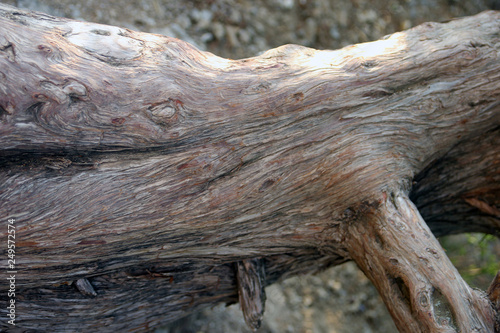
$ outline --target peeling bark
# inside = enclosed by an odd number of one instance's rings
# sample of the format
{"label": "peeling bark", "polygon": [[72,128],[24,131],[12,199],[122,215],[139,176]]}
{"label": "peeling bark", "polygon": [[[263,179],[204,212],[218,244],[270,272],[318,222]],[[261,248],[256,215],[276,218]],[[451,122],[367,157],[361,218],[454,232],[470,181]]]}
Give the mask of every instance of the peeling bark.
{"label": "peeling bark", "polygon": [[[16,222],[17,322],[23,329],[62,331],[145,331],[212,303],[240,300],[249,326],[256,327],[263,309],[263,287],[281,278],[355,260],[379,289],[401,331],[492,331],[497,313],[485,296],[469,288],[451,265],[430,230],[438,235],[469,231],[481,231],[499,235],[500,106],[500,13],[488,12],[443,24],[428,23],[374,42],[350,46],[336,51],[320,51],[290,44],[249,59],[227,60],[199,50],[177,39],[23,11],[0,4],[0,217]],[[3,228],[0,237],[8,239]]]}

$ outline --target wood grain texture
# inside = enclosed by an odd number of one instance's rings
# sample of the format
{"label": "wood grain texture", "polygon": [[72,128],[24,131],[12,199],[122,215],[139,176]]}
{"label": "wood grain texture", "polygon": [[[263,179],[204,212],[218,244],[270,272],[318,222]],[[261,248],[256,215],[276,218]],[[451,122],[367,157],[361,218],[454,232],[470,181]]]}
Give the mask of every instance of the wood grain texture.
{"label": "wood grain texture", "polygon": [[497,207],[500,207],[500,149],[500,127],[493,130],[485,132],[472,140],[461,141],[447,153],[431,164],[415,178],[410,197],[419,209],[420,212],[436,236],[466,232],[482,232],[499,236],[500,220],[500,215]]}
{"label": "wood grain texture", "polygon": [[500,271],[498,271],[495,277],[489,287],[487,291],[488,296],[493,306],[493,307],[496,311],[495,331],[500,331]]}
{"label": "wood grain texture", "polygon": [[236,274],[238,289],[238,298],[244,317],[245,321],[250,328],[255,331],[260,327],[265,308],[266,295],[264,288],[266,280],[264,262],[259,259],[249,259],[236,263]]}
{"label": "wood grain texture", "polygon": [[492,308],[486,294],[474,290],[468,286],[446,256],[445,252],[409,199],[400,193],[387,193],[380,203],[380,207],[374,215],[360,216],[346,225],[352,257],[376,286],[389,310],[399,331],[411,333],[420,332],[493,332],[496,312]]}
{"label": "wood grain texture", "polygon": [[[383,193],[409,193],[431,228],[442,235],[471,229],[498,233],[498,198],[500,103],[500,13],[488,12],[444,24],[428,23],[374,42],[350,46],[336,51],[320,51],[290,44],[249,59],[231,60],[200,51],[177,39],[91,23],[78,22],[0,5],[0,218],[16,218],[20,324],[27,329],[41,329],[48,318],[54,331],[101,329],[143,331],[183,315],[203,305],[238,300],[234,263],[263,257],[267,285],[281,277],[322,268],[360,257],[345,226],[360,216],[377,216],[372,223],[378,224]],[[98,294],[94,299],[77,292],[72,283],[86,278]],[[461,213],[467,215],[467,223],[457,222]],[[458,207],[454,216],[445,213]],[[480,189],[488,195],[474,195]]]}

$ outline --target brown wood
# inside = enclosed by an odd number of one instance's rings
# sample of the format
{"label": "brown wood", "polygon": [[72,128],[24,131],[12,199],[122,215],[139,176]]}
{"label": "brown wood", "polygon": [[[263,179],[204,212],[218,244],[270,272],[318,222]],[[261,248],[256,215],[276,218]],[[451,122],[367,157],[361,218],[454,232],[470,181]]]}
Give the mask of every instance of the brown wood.
{"label": "brown wood", "polygon": [[498,271],[494,279],[488,289],[487,292],[490,300],[496,313],[495,331],[500,331],[500,271]]}
{"label": "brown wood", "polygon": [[250,328],[254,331],[260,327],[262,318],[264,313],[266,296],[264,288],[266,279],[265,278],[265,269],[263,261],[259,259],[247,260],[249,259],[236,263],[236,274],[238,289],[238,300],[242,309],[245,321]]}
{"label": "brown wood", "polygon": [[406,196],[399,193],[383,193],[381,202],[370,203],[378,208],[374,215],[370,212],[365,216],[356,218],[346,224],[348,237],[347,241],[352,257],[379,290],[400,332],[455,332],[492,331],[492,319],[495,315],[490,303],[483,293],[475,291],[468,287],[452,264],[411,201]]}
{"label": "brown wood", "polygon": [[[379,289],[401,331],[493,331],[496,313],[486,296],[470,289],[451,265],[433,235],[480,230],[498,235],[500,198],[500,73],[498,60],[500,45],[500,13],[488,12],[444,24],[428,23],[375,42],[350,46],[336,51],[320,51],[294,45],[281,46],[252,59],[228,60],[197,50],[181,40],[114,27],[57,18],[0,4],[0,218],[16,220],[16,324],[23,329],[60,331],[146,331],[212,303],[238,301],[237,273],[243,285],[263,286],[294,274],[313,271],[354,259]],[[256,261],[265,269],[253,277],[236,267]],[[246,298],[257,310],[261,305],[258,291]],[[251,323],[259,321],[258,311],[245,312]],[[8,239],[5,227],[0,237]]]}

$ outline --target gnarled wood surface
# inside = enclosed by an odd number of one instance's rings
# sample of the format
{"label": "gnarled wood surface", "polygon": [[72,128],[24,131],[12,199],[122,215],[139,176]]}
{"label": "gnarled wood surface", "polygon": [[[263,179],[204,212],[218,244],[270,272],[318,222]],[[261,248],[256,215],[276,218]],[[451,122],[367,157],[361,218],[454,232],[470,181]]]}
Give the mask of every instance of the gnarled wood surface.
{"label": "gnarled wood surface", "polygon": [[[488,12],[443,24],[429,23],[375,42],[350,46],[336,51],[321,51],[293,45],[284,46],[250,59],[228,60],[198,50],[177,39],[31,13],[0,4],[0,217],[16,219],[17,325],[24,329],[60,331],[146,331],[207,304],[238,301],[237,273],[241,288],[264,286],[286,276],[355,260],[380,290],[400,331],[493,331],[496,313],[485,295],[470,289],[451,265],[428,228],[440,235],[466,231],[499,232],[500,104],[500,13]],[[245,313],[251,323],[258,323],[260,304],[254,304],[255,313]],[[266,298],[260,291],[249,290],[250,302]],[[259,263],[249,276],[242,267]],[[5,227],[0,237],[7,239]]]}

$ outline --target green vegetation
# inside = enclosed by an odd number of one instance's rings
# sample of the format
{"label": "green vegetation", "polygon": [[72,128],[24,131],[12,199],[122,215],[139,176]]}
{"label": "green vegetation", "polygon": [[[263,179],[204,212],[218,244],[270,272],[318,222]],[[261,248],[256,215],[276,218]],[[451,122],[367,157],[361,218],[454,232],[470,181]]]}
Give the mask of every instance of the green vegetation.
{"label": "green vegetation", "polygon": [[486,290],[500,268],[499,260],[500,252],[500,239],[491,235],[479,233],[471,233],[467,234],[447,236],[440,239],[441,244],[446,251],[449,257],[462,276],[470,286],[484,290]]}

